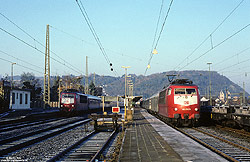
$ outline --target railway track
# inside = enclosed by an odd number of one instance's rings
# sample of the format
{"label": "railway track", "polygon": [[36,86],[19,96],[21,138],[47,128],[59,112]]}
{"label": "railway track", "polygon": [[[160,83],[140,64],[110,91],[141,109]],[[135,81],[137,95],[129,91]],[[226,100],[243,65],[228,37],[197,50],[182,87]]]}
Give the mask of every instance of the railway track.
{"label": "railway track", "polygon": [[51,122],[63,119],[66,119],[64,118],[56,118],[51,119],[40,119],[42,120],[32,122],[28,121],[18,123],[14,123],[0,126],[0,132],[4,132],[8,131],[22,128],[29,127],[42,124]]}
{"label": "railway track", "polygon": [[250,139],[250,132],[248,132],[244,130],[235,129],[228,127],[223,127],[219,125],[216,125],[216,127],[222,130],[236,134],[240,136],[245,137]]}
{"label": "railway track", "polygon": [[240,161],[250,161],[250,149],[237,143],[231,141],[225,138],[221,137],[218,136],[208,130],[206,130],[198,128],[174,128],[181,132],[213,151],[217,153],[227,159],[231,161],[237,162]]}
{"label": "railway track", "polygon": [[116,130],[112,132],[96,132],[94,131],[84,137],[74,144],[66,148],[58,154],[53,157],[49,160],[50,162],[59,161],[88,161],[92,162],[96,160],[104,160],[103,152],[110,144],[117,134]]}
{"label": "railway track", "polygon": [[0,156],[2,156],[0,159],[0,161],[5,158],[6,155],[23,148],[39,142],[46,139],[57,135],[74,128],[84,124],[90,121],[90,119],[87,119],[83,120],[83,118],[79,118],[79,119],[68,122],[63,122],[63,123],[48,127],[46,127],[43,129],[36,130],[29,133],[18,135],[12,137],[6,138],[2,138],[0,142]]}
{"label": "railway track", "polygon": [[[179,128],[169,123],[165,120],[159,116],[155,114],[151,114],[153,115],[173,128],[177,130],[196,141],[206,147],[215,152],[221,156],[229,160],[234,162],[245,161],[249,162],[250,161],[249,134],[248,132],[244,132],[237,130],[233,130],[228,128],[218,127],[216,128],[221,128],[221,130],[225,130],[228,132],[232,132],[230,136],[224,132],[219,131],[214,129],[202,128]],[[235,136],[239,136],[235,138],[234,139]],[[244,138],[240,137],[244,136]]]}

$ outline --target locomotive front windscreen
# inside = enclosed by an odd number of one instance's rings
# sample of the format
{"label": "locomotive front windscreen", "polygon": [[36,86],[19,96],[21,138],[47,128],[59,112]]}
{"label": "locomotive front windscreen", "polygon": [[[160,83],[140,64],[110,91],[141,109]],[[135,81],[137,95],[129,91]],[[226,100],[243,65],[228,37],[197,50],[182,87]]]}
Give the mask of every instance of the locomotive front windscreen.
{"label": "locomotive front windscreen", "polygon": [[195,88],[177,88],[175,89],[174,104],[176,104],[186,106],[193,105],[198,103],[198,99],[197,92]]}
{"label": "locomotive front windscreen", "polygon": [[62,94],[61,103],[67,104],[74,103],[74,94]]}
{"label": "locomotive front windscreen", "polygon": [[176,88],[175,90],[175,94],[197,94],[196,89],[192,88]]}

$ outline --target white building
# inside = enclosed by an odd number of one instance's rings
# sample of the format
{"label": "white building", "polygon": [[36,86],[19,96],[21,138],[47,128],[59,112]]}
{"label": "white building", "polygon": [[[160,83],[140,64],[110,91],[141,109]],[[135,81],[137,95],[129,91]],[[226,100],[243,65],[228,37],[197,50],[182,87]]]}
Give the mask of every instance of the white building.
{"label": "white building", "polygon": [[26,90],[25,90],[14,89],[10,91],[10,109],[16,109],[14,110],[25,109],[30,109],[30,95],[31,95],[30,91]]}

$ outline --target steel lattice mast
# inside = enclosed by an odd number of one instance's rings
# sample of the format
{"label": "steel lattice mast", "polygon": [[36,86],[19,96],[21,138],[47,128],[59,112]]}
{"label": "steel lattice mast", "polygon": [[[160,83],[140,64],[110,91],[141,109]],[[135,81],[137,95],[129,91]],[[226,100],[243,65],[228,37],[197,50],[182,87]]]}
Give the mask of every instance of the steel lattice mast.
{"label": "steel lattice mast", "polygon": [[43,93],[44,108],[45,108],[47,107],[45,106],[50,104],[50,58],[49,41],[49,25],[47,25],[46,36],[46,41],[45,58],[45,65],[44,82],[44,95]]}

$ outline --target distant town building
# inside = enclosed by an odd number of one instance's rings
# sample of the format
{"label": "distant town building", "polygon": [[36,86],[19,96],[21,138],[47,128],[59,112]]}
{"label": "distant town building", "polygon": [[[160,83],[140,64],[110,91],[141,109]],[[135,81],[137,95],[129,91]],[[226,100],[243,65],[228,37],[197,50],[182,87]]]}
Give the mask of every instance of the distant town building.
{"label": "distant town building", "polygon": [[225,95],[223,91],[221,89],[219,96],[219,100],[224,103],[225,101]]}

